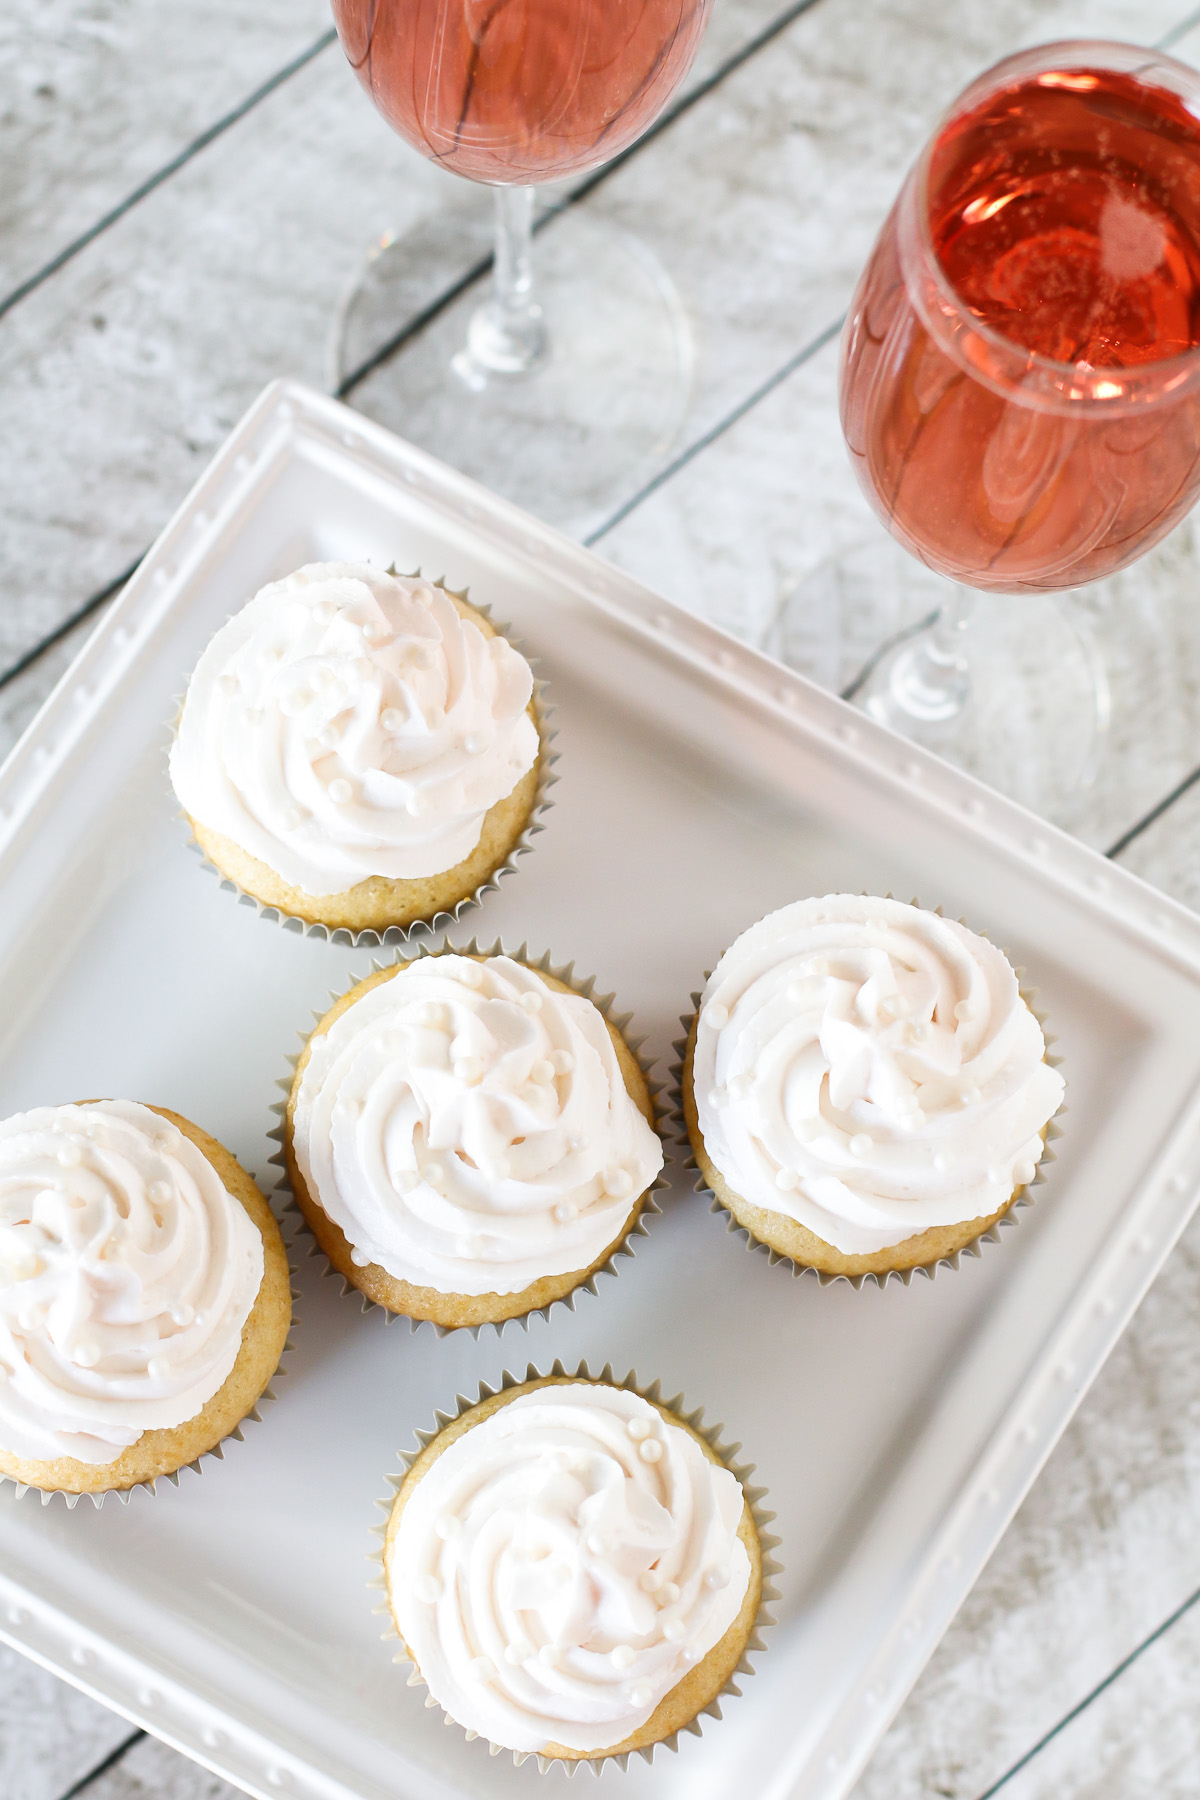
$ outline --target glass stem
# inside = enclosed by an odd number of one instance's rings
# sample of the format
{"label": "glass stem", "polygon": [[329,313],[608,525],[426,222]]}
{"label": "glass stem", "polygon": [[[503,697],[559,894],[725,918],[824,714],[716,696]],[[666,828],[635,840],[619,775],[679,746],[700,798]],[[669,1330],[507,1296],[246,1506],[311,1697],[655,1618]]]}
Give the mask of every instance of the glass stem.
{"label": "glass stem", "polygon": [[931,625],[920,632],[913,642],[894,659],[888,683],[891,706],[897,713],[928,724],[949,721],[962,712],[970,696],[971,684],[967,650],[967,635],[976,610],[978,596],[971,590],[957,585]]}
{"label": "glass stem", "polygon": [[491,296],[473,315],[469,325],[467,350],[454,360],[455,371],[473,388],[483,387],[491,377],[519,377],[532,371],[546,354],[546,333],[540,307],[535,299],[532,267],[533,187],[496,187],[495,192],[494,274]]}

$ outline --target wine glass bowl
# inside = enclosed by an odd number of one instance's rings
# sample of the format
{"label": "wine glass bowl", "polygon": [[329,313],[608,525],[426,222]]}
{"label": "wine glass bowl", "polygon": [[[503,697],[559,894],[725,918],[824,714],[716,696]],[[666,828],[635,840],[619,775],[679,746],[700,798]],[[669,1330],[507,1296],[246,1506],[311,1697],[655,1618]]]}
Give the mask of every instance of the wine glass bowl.
{"label": "wine glass bowl", "polygon": [[587,172],[625,149],[655,119],[692,62],[712,0],[333,0],[334,18],[347,56],[378,109],[397,132],[429,158],[469,180],[495,184],[535,184]]}
{"label": "wine glass bowl", "polygon": [[1191,507],[1200,483],[1200,75],[1169,58],[1121,44],[1054,44],[1010,58],[974,83],[953,107],[910,174],[860,281],[843,342],[840,388],[843,427],[859,482],[891,533],[933,569],[973,588],[1007,591],[1072,588],[1122,569],[1166,534]]}

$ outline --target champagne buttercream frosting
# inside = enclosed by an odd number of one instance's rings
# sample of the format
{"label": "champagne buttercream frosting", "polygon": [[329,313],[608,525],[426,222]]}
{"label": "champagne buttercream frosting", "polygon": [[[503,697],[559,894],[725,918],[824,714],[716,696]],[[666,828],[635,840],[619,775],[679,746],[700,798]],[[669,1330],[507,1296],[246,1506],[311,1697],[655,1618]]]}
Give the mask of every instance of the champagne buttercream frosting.
{"label": "champagne buttercream frosting", "polygon": [[24,1459],[48,1461],[66,1457],[92,1465],[108,1465],[148,1430],[175,1428],[196,1416],[227,1380],[240,1351],[242,1332],[263,1280],[264,1253],[258,1229],[197,1147],[169,1121],[138,1103],[115,1100],[35,1109],[0,1122],[0,1447]]}
{"label": "champagne buttercream frosting", "polygon": [[540,738],[528,711],[534,682],[528,662],[501,635],[487,637],[442,589],[422,580],[395,577],[369,564],[311,564],[265,587],[215,634],[192,674],[170,759],[171,780],[183,808],[196,823],[233,841],[290,885],[314,897],[343,892],[373,876],[407,881],[442,874],[463,861],[479,843],[487,811],[511,792],[537,761]]}
{"label": "champagne buttercream frosting", "polygon": [[445,954],[416,959],[364,992],[312,1040],[294,1097],[291,1126],[293,1154],[310,1196],[347,1237],[355,1264],[377,1264],[398,1280],[456,1295],[515,1294],[542,1277],[587,1269],[619,1236],[632,1208],[663,1167],[660,1141],[628,1093],[606,1020],[590,999],[552,988],[533,970],[507,956],[473,957]]}
{"label": "champagne buttercream frosting", "polygon": [[386,1578],[392,1609],[404,1643],[437,1702],[460,1724],[507,1748],[535,1753],[551,1743],[586,1753],[616,1745],[643,1726],[665,1695],[717,1644],[739,1615],[751,1578],[750,1557],[738,1534],[745,1498],[733,1473],[710,1460],[694,1437],[635,1393],[594,1382],[541,1384],[502,1405],[456,1438],[409,1487],[386,1551]]}
{"label": "champagne buttercream frosting", "polygon": [[846,1255],[871,1254],[928,1229],[993,1215],[1034,1175],[1043,1147],[1043,1130],[1062,1102],[1064,1080],[1046,1061],[1043,1030],[1019,992],[1016,974],[1001,951],[957,921],[887,898],[833,895],[788,905],[752,926],[726,951],[705,986],[699,1009],[692,1066],[694,1101],[707,1156],[734,1192],[751,1203],[793,1219]]}

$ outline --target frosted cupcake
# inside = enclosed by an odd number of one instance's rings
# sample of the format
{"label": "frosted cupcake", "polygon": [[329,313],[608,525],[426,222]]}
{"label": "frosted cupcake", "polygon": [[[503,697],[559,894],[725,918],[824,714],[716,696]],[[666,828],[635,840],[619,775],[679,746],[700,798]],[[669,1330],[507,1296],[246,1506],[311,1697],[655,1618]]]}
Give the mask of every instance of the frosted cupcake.
{"label": "frosted cupcake", "polygon": [[123,1490],[173,1473],[215,1447],[251,1413],[279,1364],[291,1320],[288,1260],[270,1208],[250,1177],[218,1142],[180,1116],[125,1100],[104,1100],[31,1110],[0,1122],[0,1472],[27,1486],[76,1494]]}
{"label": "frosted cupcake", "polygon": [[1019,992],[1016,974],[1001,952],[960,923],[888,898],[834,895],[793,903],[759,921],[733,942],[708,980],[687,1040],[683,1077],[684,1114],[696,1162],[716,1198],[753,1237],[794,1262],[831,1275],[880,1274],[934,1264],[959,1252],[991,1228],[1035,1176],[1049,1122],[1062,1103],[1064,1080],[1047,1062],[1042,1028]]}
{"label": "frosted cupcake", "polygon": [[502,955],[440,953],[381,970],[351,989],[319,1023],[297,1064],[285,1115],[284,1156],[297,1202],[334,1267],[371,1300],[395,1312],[450,1328],[502,1322],[564,1298],[606,1264],[634,1228],[664,1161],[645,1075],[616,1025],[589,999],[549,972]]}
{"label": "frosted cupcake", "polygon": [[397,1632],[433,1699],[453,1721],[501,1748],[575,1762],[645,1750],[694,1722],[727,1685],[752,1642],[763,1589],[763,1549],[750,1500],[715,1448],[693,1425],[629,1388],[572,1377],[537,1377],[484,1399],[444,1427],[412,1462],[392,1505],[383,1544],[384,1584]]}
{"label": "frosted cupcake", "polygon": [[334,929],[382,931],[430,920],[472,895],[510,858],[535,809],[542,755],[530,666],[475,607],[426,581],[393,576],[369,564],[311,564],[262,590],[211,639],[190,680],[170,759],[171,780],[198,842],[217,869],[248,894],[283,914]]}

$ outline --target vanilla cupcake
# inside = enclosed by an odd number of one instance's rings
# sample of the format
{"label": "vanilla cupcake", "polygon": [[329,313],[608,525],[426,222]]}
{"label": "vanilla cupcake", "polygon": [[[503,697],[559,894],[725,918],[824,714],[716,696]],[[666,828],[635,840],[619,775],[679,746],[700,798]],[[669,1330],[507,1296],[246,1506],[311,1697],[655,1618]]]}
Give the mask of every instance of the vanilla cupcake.
{"label": "vanilla cupcake", "polygon": [[479,610],[427,580],[394,576],[371,564],[311,564],[264,588],[215,634],[191,677],[170,756],[171,780],[197,841],[214,866],[244,892],[282,914],[332,929],[380,932],[429,920],[475,894],[512,856],[536,806],[543,755],[530,666]]}
{"label": "vanilla cupcake", "polygon": [[353,988],[322,1018],[297,1063],[283,1126],[285,1161],[296,1200],[332,1266],[370,1299],[396,1313],[450,1328],[502,1322],[563,1299],[605,1265],[633,1230],[664,1162],[645,1074],[618,1029],[591,1000],[549,972],[505,956],[442,952],[380,970]]}
{"label": "vanilla cupcake", "polygon": [[688,1035],[683,1072],[683,1111],[695,1159],[714,1196],[752,1237],[800,1266],[849,1277],[909,1270],[952,1257],[991,1229],[1035,1176],[1049,1122],[1062,1104],[1064,1082],[1047,1060],[1042,1028],[1019,992],[1016,974],[1000,950],[956,921],[889,898],[836,895],[796,902],[760,920],[733,943],[708,979]]}
{"label": "vanilla cupcake", "polygon": [[0,1123],[0,1473],[38,1490],[97,1495],[170,1475],[214,1448],[251,1413],[275,1372],[287,1339],[292,1307],[288,1263],[277,1225],[261,1192],[231,1154],[205,1132],[174,1113],[118,1099],[26,1111]]}
{"label": "vanilla cupcake", "polygon": [[500,1748],[573,1762],[646,1751],[688,1726],[713,1705],[753,1647],[763,1591],[764,1550],[752,1501],[713,1443],[696,1425],[630,1388],[574,1376],[539,1376],[482,1399],[444,1427],[413,1460],[395,1495],[384,1536],[382,1584],[407,1656],[448,1718]]}

